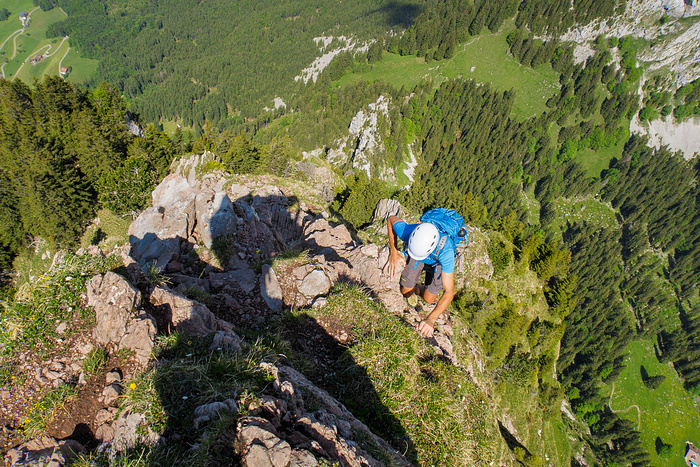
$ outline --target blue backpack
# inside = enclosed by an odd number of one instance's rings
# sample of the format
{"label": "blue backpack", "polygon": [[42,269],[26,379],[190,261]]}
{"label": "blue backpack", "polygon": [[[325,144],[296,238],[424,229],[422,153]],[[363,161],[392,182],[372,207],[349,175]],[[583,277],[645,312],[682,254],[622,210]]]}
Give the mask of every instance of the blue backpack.
{"label": "blue backpack", "polygon": [[455,247],[468,243],[469,239],[468,234],[463,217],[454,210],[443,208],[435,208],[424,213],[420,218],[420,222],[427,222],[436,226],[441,235],[439,243],[436,249],[436,253],[440,251],[444,246],[448,235]]}

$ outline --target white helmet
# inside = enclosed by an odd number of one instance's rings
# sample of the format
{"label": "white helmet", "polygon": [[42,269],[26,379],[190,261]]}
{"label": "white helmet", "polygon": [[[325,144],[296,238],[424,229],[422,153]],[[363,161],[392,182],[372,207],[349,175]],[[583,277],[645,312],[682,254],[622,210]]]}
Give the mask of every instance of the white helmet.
{"label": "white helmet", "polygon": [[410,257],[418,261],[425,259],[434,251],[438,243],[440,237],[437,227],[430,223],[421,223],[412,232],[408,242],[408,253]]}

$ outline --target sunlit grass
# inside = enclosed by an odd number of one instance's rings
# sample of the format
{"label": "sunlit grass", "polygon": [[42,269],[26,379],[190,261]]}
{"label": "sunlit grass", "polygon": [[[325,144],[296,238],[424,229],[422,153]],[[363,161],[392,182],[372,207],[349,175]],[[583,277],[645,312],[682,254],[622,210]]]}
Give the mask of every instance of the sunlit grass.
{"label": "sunlit grass", "polygon": [[[609,400],[611,408],[624,418],[632,420],[641,433],[642,445],[651,455],[651,465],[662,465],[672,467],[681,467],[686,465],[683,459],[686,441],[698,441],[698,428],[700,421],[698,409],[700,397],[692,395],[683,388],[683,383],[671,365],[659,363],[655,356],[652,341],[643,340],[630,343],[624,369],[614,384],[614,393]],[[642,381],[640,367],[643,365],[649,375],[663,375],[667,378],[658,388],[653,390],[646,387]],[[672,455],[667,458],[657,456],[655,442],[657,435],[664,443],[672,445]],[[610,394],[612,390],[612,385],[608,385],[605,393]]]}
{"label": "sunlit grass", "polygon": [[100,347],[96,347],[88,353],[82,363],[82,368],[87,377],[95,376],[104,370],[106,363],[106,359],[107,355],[105,349]]}
{"label": "sunlit grass", "polygon": [[[311,315],[318,320],[330,320],[352,329],[351,344],[346,354],[337,363],[335,372],[329,378],[338,398],[374,431],[394,444],[396,449],[407,452],[407,456],[419,465],[431,466],[456,465],[476,465],[479,461],[490,462],[492,453],[491,448],[495,440],[488,419],[488,404],[485,397],[464,370],[438,357],[424,339],[411,327],[390,313],[360,286],[351,284],[337,284],[329,295],[327,305]],[[348,381],[353,381],[352,385],[344,384]]]}
{"label": "sunlit grass", "polygon": [[437,85],[446,80],[458,78],[475,80],[480,83],[491,83],[498,91],[516,90],[516,95],[513,112],[522,118],[540,114],[546,110],[545,101],[559,91],[559,74],[546,64],[533,68],[521,65],[508,51],[506,37],[514,28],[510,21],[496,34],[489,33],[471,37],[467,42],[457,46],[455,55],[451,59],[426,63],[423,58],[385,53],[381,61],[375,64],[372,70],[366,73],[351,73],[343,77],[338,83],[343,86],[360,78],[371,82],[380,79],[392,83],[397,89],[403,86],[410,88],[422,81],[427,80]]}
{"label": "sunlit grass", "polygon": [[99,221],[89,225],[80,240],[80,246],[86,248],[91,245],[99,245],[103,251],[108,251],[118,245],[123,245],[129,241],[128,228],[133,219],[129,216],[125,217],[119,216],[106,209],[100,209],[97,213],[96,217]]}
{"label": "sunlit grass", "polygon": [[561,235],[569,226],[577,222],[583,222],[605,228],[619,228],[614,210],[609,205],[591,197],[587,197],[569,200],[562,198],[555,201],[556,211],[556,216],[552,222],[553,229],[558,238],[561,240]]}
{"label": "sunlit grass", "polygon": [[23,423],[22,426],[26,434],[31,437],[35,437],[45,432],[48,424],[69,401],[77,395],[77,388],[66,385],[62,385],[57,388],[47,393],[43,398],[33,405]]}
{"label": "sunlit grass", "polygon": [[[63,321],[88,318],[87,309],[81,296],[84,292],[86,282],[96,274],[104,272],[121,264],[119,259],[113,256],[108,257],[87,255],[77,256],[67,253],[62,262],[54,266],[54,271],[44,272],[48,267],[34,269],[21,275],[16,292],[13,297],[9,297],[0,303],[0,355],[10,359],[28,347],[40,354],[50,354],[60,342],[56,334],[56,327]],[[25,259],[25,264],[33,264],[30,257]],[[34,255],[44,254],[43,249]],[[68,333],[73,330],[69,326]]]}
{"label": "sunlit grass", "polygon": [[[5,44],[0,50],[0,64],[8,60],[3,69],[6,79],[19,79],[30,84],[34,78],[40,79],[45,75],[59,75],[60,67],[71,68],[71,72],[66,79],[75,83],[84,83],[97,69],[98,61],[80,57],[76,51],[70,47],[70,41],[60,37],[47,39],[46,34],[49,25],[66,19],[66,14],[58,7],[45,12],[38,8],[30,1],[7,0],[3,2],[2,6],[11,12],[11,16],[5,21],[0,22],[0,45]],[[25,31],[15,37],[16,32],[21,29],[21,23],[18,16],[21,11],[31,12],[31,21]],[[39,54],[49,55],[36,65],[29,64],[28,60]],[[15,41],[17,45],[17,52],[13,58]]]}

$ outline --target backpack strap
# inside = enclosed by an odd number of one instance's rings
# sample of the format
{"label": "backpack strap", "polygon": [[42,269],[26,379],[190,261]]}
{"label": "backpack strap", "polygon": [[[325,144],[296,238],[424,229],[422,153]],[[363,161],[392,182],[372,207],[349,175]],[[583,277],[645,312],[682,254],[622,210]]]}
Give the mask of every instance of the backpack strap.
{"label": "backpack strap", "polygon": [[441,238],[435,251],[437,252],[435,253],[439,253],[444,246],[446,242],[448,234],[443,234]]}

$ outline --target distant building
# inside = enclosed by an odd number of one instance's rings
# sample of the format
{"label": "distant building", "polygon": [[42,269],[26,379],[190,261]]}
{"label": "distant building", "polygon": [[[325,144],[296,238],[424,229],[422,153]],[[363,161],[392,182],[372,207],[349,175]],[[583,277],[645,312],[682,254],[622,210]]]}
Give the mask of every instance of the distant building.
{"label": "distant building", "polygon": [[59,71],[60,75],[60,76],[65,78],[68,75],[69,71],[67,67],[61,67]]}
{"label": "distant building", "polygon": [[692,443],[686,441],[686,449],[685,458],[686,464],[690,467],[700,467],[700,449],[696,448]]}
{"label": "distant building", "polygon": [[40,54],[39,54],[35,56],[30,60],[30,64],[35,65],[43,60],[44,56]]}
{"label": "distant building", "polygon": [[25,11],[24,11],[20,13],[19,18],[21,22],[23,27],[26,27],[29,21],[29,16],[27,12]]}

